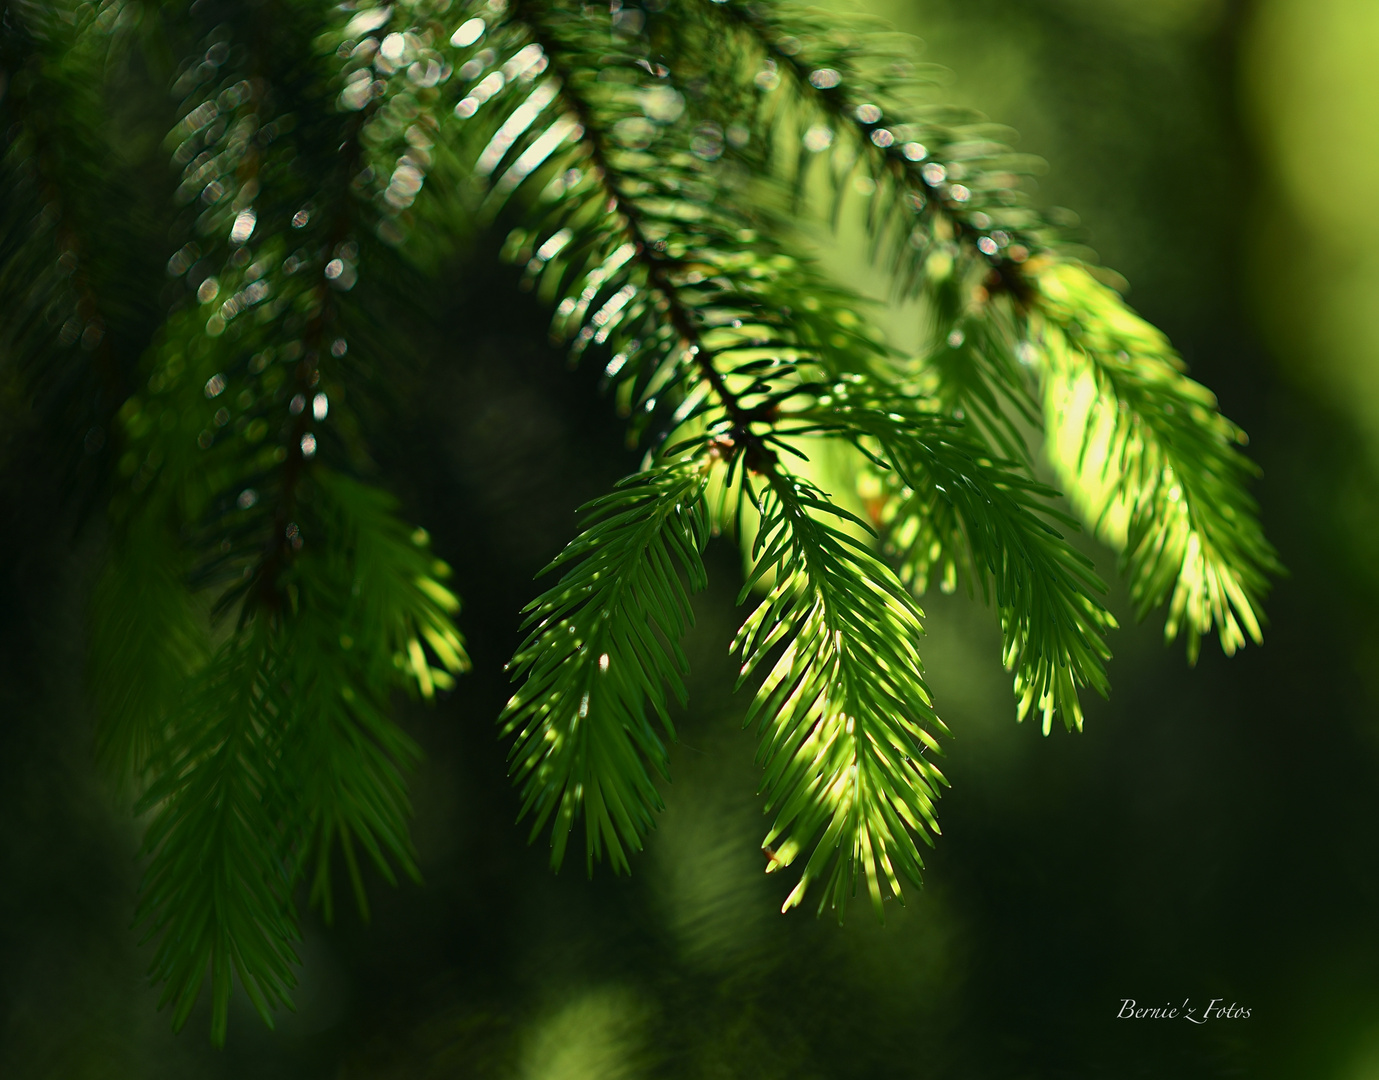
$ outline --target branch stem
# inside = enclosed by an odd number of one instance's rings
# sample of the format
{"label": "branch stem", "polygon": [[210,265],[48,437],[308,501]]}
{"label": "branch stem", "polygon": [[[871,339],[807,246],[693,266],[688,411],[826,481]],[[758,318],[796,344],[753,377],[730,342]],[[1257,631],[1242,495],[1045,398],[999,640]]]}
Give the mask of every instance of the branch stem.
{"label": "branch stem", "polygon": [[609,160],[605,134],[589,102],[572,89],[573,70],[562,58],[560,43],[547,33],[543,33],[537,20],[529,15],[525,21],[531,37],[542,49],[559,84],[560,97],[581,126],[594,170],[609,196],[609,213],[620,213],[625,222],[624,231],[647,278],[648,285],[665,300],[668,320],[692,357],[699,372],[722,405],[732,423],[731,438],[734,444],[745,448],[752,457],[748,464],[757,467],[763,462],[775,463],[775,455],[750,427],[765,418],[742,404],[740,397],[729,388],[722,372],[714,364],[714,352],[705,347],[691,308],[670,274],[676,261],[662,254],[645,228],[643,212],[618,179],[619,173]]}

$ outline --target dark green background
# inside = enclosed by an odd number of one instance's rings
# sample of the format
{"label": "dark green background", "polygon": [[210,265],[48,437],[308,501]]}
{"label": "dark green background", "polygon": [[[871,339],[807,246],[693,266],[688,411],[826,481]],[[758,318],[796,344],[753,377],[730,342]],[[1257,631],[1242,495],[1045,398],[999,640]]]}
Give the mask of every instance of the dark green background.
{"label": "dark green background", "polygon": [[[1021,147],[1051,159],[1039,199],[1080,209],[1090,242],[1135,284],[1131,302],[1165,330],[1252,438],[1265,524],[1291,572],[1270,600],[1268,642],[1227,661],[1210,642],[1195,670],[1161,641],[1161,615],[1136,626],[1118,590],[1112,702],[1092,701],[1080,736],[1017,725],[992,615],[962,598],[928,597],[926,657],[940,713],[954,733],[927,888],[880,926],[861,902],[844,925],[778,909],[791,881],[762,875],[764,821],[727,646],[737,620],[738,554],[717,540],[690,650],[695,672],[663,819],[629,879],[547,870],[544,842],[528,848],[493,721],[508,693],[504,670],[534,575],[573,532],[573,510],[637,463],[591,371],[570,371],[546,341],[546,313],[492,265],[497,239],[485,240],[408,312],[410,376],[374,445],[388,480],[452,566],[476,669],[436,709],[406,708],[406,722],[428,753],[414,786],[424,887],[374,885],[369,927],[347,909],[331,929],[307,915],[298,1009],[269,1034],[240,1002],[224,1053],[209,1049],[205,1005],[175,1038],[142,975],[150,957],[130,927],[138,876],[136,823],[91,763],[92,718],[84,687],[84,604],[101,556],[100,513],[78,497],[58,432],[10,440],[0,475],[0,1066],[3,1078],[189,1077],[508,1078],[1016,1078],[1239,1077],[1363,1080],[1379,1074],[1379,819],[1374,651],[1376,485],[1344,417],[1328,413],[1251,326],[1246,259],[1270,193],[1241,125],[1235,76],[1249,4],[1166,29],[1123,5],[1059,0],[899,0],[887,13],[929,38],[928,57],[960,72],[952,95],[1024,130]],[[1250,1019],[1205,1023],[1115,1019],[1123,997],[1145,1004],[1231,1002],[1251,1008]],[[162,253],[130,252],[131,267],[156,266]]]}

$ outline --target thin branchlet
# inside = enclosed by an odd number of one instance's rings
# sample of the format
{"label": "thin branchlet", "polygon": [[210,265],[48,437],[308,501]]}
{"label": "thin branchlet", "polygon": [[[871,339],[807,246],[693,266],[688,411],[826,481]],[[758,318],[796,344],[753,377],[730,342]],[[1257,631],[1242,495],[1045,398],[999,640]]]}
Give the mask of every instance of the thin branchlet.
{"label": "thin branchlet", "polygon": [[714,351],[706,346],[692,307],[685,302],[671,274],[676,262],[661,251],[653,238],[648,235],[638,203],[619,180],[619,172],[610,162],[604,129],[589,103],[573,88],[577,75],[565,60],[557,34],[542,34],[539,12],[520,7],[518,15],[527,15],[533,41],[541,46],[560,85],[560,96],[581,126],[591,162],[608,195],[607,212],[621,214],[627,240],[634,245],[634,257],[643,268],[649,285],[665,300],[665,317],[731,421],[730,438],[734,451],[743,451],[751,468],[762,472],[775,462],[777,456],[752,429],[752,424],[771,419],[770,414],[745,407],[714,363]]}

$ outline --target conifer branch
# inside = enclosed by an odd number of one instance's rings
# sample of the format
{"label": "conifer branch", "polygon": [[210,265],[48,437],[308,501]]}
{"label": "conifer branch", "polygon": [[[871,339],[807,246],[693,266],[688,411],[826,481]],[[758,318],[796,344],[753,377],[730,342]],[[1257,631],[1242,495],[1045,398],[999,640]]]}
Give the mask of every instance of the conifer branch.
{"label": "conifer branch", "polygon": [[[878,245],[887,247],[901,287],[927,297],[935,335],[925,361],[929,391],[951,415],[969,416],[1006,457],[1030,461],[1023,430],[1038,423],[1038,399],[1050,424],[1049,443],[1076,504],[1103,539],[1122,549],[1139,616],[1168,599],[1167,639],[1186,627],[1189,659],[1195,659],[1201,635],[1216,627],[1225,653],[1262,637],[1258,614],[1269,576],[1282,570],[1256,519],[1256,507],[1244,490],[1252,467],[1232,448],[1244,435],[1218,412],[1215,399],[1181,375],[1182,364],[1163,337],[1138,318],[1064,239],[1053,220],[1032,210],[1017,184],[1032,159],[1020,159],[970,116],[928,120],[915,98],[919,80],[907,79],[898,65],[885,74],[883,64],[897,55],[874,29],[838,34],[838,19],[781,4],[770,6],[730,1],[704,4],[769,62],[761,120],[770,135],[789,125],[803,144],[824,152],[838,139],[848,149],[835,175],[839,183],[857,167],[874,189],[867,224]],[[1093,420],[1110,425],[1101,445],[1114,452],[1123,481],[1114,483],[1085,471]],[[1087,364],[1096,398],[1065,404],[1077,364]],[[768,103],[776,81],[788,80],[790,105]],[[1112,503],[1133,516],[1133,527],[1113,520]],[[1198,493],[1191,507],[1164,493]]]}
{"label": "conifer branch", "polygon": [[1058,492],[1029,478],[1021,466],[997,459],[961,425],[934,414],[886,387],[858,379],[837,389],[832,412],[800,413],[797,420],[846,434],[878,468],[863,476],[869,511],[889,551],[898,556],[903,578],[921,592],[937,570],[951,589],[960,575],[994,605],[1001,619],[1004,663],[1014,671],[1019,720],[1036,708],[1046,735],[1056,713],[1070,730],[1083,724],[1077,689],[1088,685],[1105,697],[1110,689],[1104,666],[1111,654],[1104,635],[1117,624],[1098,596],[1106,591],[1087,557],[1070,546],[1055,525],[1076,529],[1078,523],[1054,507]]}
{"label": "conifer branch", "polygon": [[[863,881],[876,908],[920,877],[942,776],[931,760],[940,734],[917,652],[921,613],[911,591],[962,579],[997,608],[1020,711],[1081,726],[1080,689],[1107,692],[1105,587],[1062,534],[1075,525],[1033,473],[1041,440],[1081,516],[1122,553],[1138,613],[1168,602],[1167,636],[1185,633],[1190,657],[1214,626],[1227,652],[1260,635],[1262,598],[1279,562],[1259,529],[1239,433],[1159,334],[1135,315],[1020,185],[1033,166],[977,115],[927,106],[908,42],[865,20],[746,0],[600,9],[535,0],[478,3],[273,0],[268,10],[206,0],[162,11],[174,40],[201,38],[177,73],[178,119],[169,139],[184,241],[167,263],[178,299],[144,353],[135,394],[119,409],[109,566],[97,590],[92,663],[103,713],[101,755],[133,778],[150,821],[141,914],[175,1025],[184,1023],[209,972],[214,1039],[224,1041],[230,988],[238,977],[266,1021],[292,991],[298,885],[332,917],[336,852],[366,915],[365,860],[387,880],[418,876],[404,776],[419,750],[388,715],[397,690],[433,697],[467,666],[445,567],[382,491],[353,478],[371,468],[363,424],[399,328],[376,298],[432,272],[461,239],[498,221],[510,229],[505,254],[553,309],[552,334],[575,358],[596,355],[646,464],[587,510],[583,531],[550,566],[562,574],[530,607],[502,722],[533,838],[549,826],[556,866],[582,813],[586,854],[626,871],[653,823],[688,668],[682,648],[710,530],[736,523],[760,600],[734,640],[744,679],[760,678],[747,719],[760,733],[771,870],[804,862],[787,909],[820,881],[820,906],[838,911]],[[142,8],[0,2],[0,363],[11,400],[47,392],[96,441],[147,336],[108,253],[123,249],[80,198],[98,157],[102,59]],[[869,305],[801,255],[794,231],[816,167],[828,168],[835,220],[847,191],[863,193],[870,236],[902,295],[923,297],[932,338],[917,357],[902,357],[877,333]],[[822,441],[842,446],[870,521],[853,517],[811,480],[808,454]],[[103,390],[94,414],[74,387],[95,375]],[[54,363],[78,341],[96,364]]]}
{"label": "conifer branch", "polygon": [[1004,141],[1005,132],[974,112],[925,104],[924,97],[935,81],[933,73],[913,63],[914,45],[873,18],[835,16],[785,3],[702,2],[702,7],[759,58],[757,122],[765,151],[762,167],[773,167],[772,146],[783,143],[798,148],[791,183],[802,192],[815,158],[830,160],[834,220],[854,178],[866,186],[866,222],[875,256],[886,255],[899,293],[924,297],[930,338],[911,374],[945,413],[971,423],[1003,456],[1033,467],[1026,432],[1039,427],[1040,413],[1023,319],[1036,292],[1021,268],[1039,253],[1079,258],[1058,225],[1032,208],[1021,181],[1041,164],[1034,156],[1016,154]]}
{"label": "conifer branch", "polygon": [[9,3],[0,12],[0,213],[0,300],[7,315],[0,326],[0,360],[20,397],[80,434],[72,443],[72,453],[94,453],[104,446],[109,422],[126,389],[126,368],[112,346],[113,335],[128,334],[139,305],[122,273],[111,268],[111,252],[132,246],[127,226],[102,218],[86,208],[129,199],[94,165],[108,152],[101,131],[104,66],[122,51],[129,15],[122,0],[108,0],[96,7]]}
{"label": "conifer branch", "polygon": [[[349,92],[361,52],[337,42],[362,25],[356,15],[322,35],[315,8],[283,3],[272,21],[229,19],[213,30],[204,62],[186,66],[176,90],[187,97],[171,141],[182,172],[181,198],[204,203],[188,242],[169,262],[174,277],[195,271],[196,306],[173,311],[153,351],[148,391],[124,405],[128,494],[118,505],[122,542],[101,597],[109,604],[151,585],[177,603],[166,569],[141,558],[137,537],[154,537],[187,572],[183,588],[210,610],[198,633],[210,664],[145,647],[137,673],[159,672],[158,691],[127,697],[114,721],[140,734],[125,738],[159,816],[145,843],[151,859],[141,914],[160,943],[154,977],[166,982],[177,1026],[184,1022],[210,968],[214,1039],[223,1042],[231,974],[241,978],[263,1017],[288,998],[296,917],[291,890],[310,873],[312,898],[332,916],[331,857],[338,843],[362,914],[368,906],[355,846],[392,882],[392,863],[418,877],[406,825],[410,812],[403,775],[418,751],[388,716],[389,695],[402,687],[430,697],[468,663],[452,619],[459,603],[441,583],[449,569],[426,553],[427,537],[402,527],[388,498],[326,464],[366,461],[355,417],[342,405],[373,376],[351,339],[352,291],[369,259],[386,262],[420,186],[421,135],[394,131],[401,84],[371,79],[364,94]],[[400,79],[413,90],[430,78],[422,33],[386,38],[372,71],[387,75],[416,53]],[[394,166],[385,188],[370,161],[398,139],[418,155]],[[139,648],[121,650],[121,612],[104,610],[106,667]],[[183,881],[198,861],[247,867],[194,883]],[[341,74],[320,56],[291,52],[308,39],[345,62]],[[387,23],[391,10],[362,16],[369,30]],[[372,218],[381,246],[363,231]]]}
{"label": "conifer branch", "polygon": [[[579,298],[562,303],[557,318],[579,354],[592,339],[602,343],[622,324],[641,322],[645,330],[658,325],[645,342],[624,332],[633,353],[617,352],[608,375],[634,379],[638,406],[693,395],[687,380],[703,380],[705,401],[714,401],[727,420],[724,440],[751,457],[755,468],[774,458],[752,427],[769,418],[747,407],[721,370],[704,336],[713,326],[713,297],[697,287],[706,278],[702,261],[722,254],[724,243],[739,245],[748,217],[714,198],[723,193],[716,177],[672,138],[651,135],[662,155],[655,163],[614,133],[619,124],[644,116],[637,96],[661,94],[663,116],[683,112],[683,99],[663,70],[658,76],[645,56],[630,51],[610,56],[601,41],[597,66],[592,63],[589,16],[571,16],[531,2],[514,10],[513,37],[525,42],[500,70],[511,71],[525,52],[534,56],[518,78],[549,71],[548,79],[511,110],[480,153],[484,173],[499,177],[487,204],[493,212],[568,138],[574,144],[569,156],[584,163],[566,192],[564,183],[551,185],[560,218],[580,219],[597,206],[598,238],[587,252],[586,286]],[[545,228],[546,241],[529,258],[529,272],[540,275],[567,244],[572,230]],[[559,104],[562,116],[539,133],[524,113],[537,102]],[[622,68],[626,82],[611,91],[590,76]],[[684,215],[674,202],[714,208],[706,215]],[[601,308],[592,308],[591,300],[602,292],[613,295]],[[510,127],[526,126],[504,143],[500,137]],[[493,27],[489,40],[502,41],[504,27]],[[482,65],[473,74],[479,89],[493,74],[479,78]],[[486,158],[500,144],[504,151],[491,163]],[[499,166],[516,159],[505,172]]]}
{"label": "conifer branch", "polygon": [[763,524],[755,544],[753,580],[773,571],[777,583],[740,629],[733,648],[743,662],[740,683],[767,664],[777,645],[785,645],[761,684],[744,723],[758,728],[767,804],[777,815],[763,845],[770,860],[768,872],[788,865],[807,852],[805,868],[782,910],[798,905],[812,879],[825,879],[819,910],[831,906],[842,917],[845,901],[863,879],[879,915],[885,893],[903,901],[900,876],[919,886],[923,864],[914,838],[930,843],[939,830],[933,811],[943,776],[926,755],[939,749],[933,734],[947,732],[932,710],[915,644],[921,632],[919,609],[906,589],[863,543],[837,527],[847,516],[807,483],[769,473],[757,501]]}
{"label": "conifer branch", "polygon": [[[736,194],[711,165],[683,156],[708,191],[646,179],[640,169],[675,159],[668,129],[655,159],[628,152],[607,133],[643,113],[646,94],[681,86],[676,71],[656,69],[647,55],[623,57],[640,97],[603,94],[602,109],[570,87],[588,68],[561,56],[573,47],[548,28],[530,28],[537,17],[529,7],[514,37],[502,38],[505,27],[485,25],[477,56],[540,48],[541,68],[556,78],[548,97],[563,102],[594,187],[582,169],[572,198],[567,181],[549,184],[532,209],[549,217],[538,233],[518,232],[532,277],[561,282],[564,336],[573,337],[577,355],[587,342],[608,340],[610,325],[622,333],[610,371],[630,361],[622,343],[632,338],[695,348],[702,393],[684,382],[686,399],[698,402],[712,441],[689,440],[732,464],[742,462],[769,485],[798,483],[779,463],[776,451],[803,457],[797,440],[822,435],[870,444],[880,439],[903,475],[887,511],[897,529],[940,528],[951,558],[961,555],[985,591],[993,584],[1006,633],[1006,660],[1016,671],[1020,713],[1038,706],[1046,725],[1058,711],[1069,725],[1080,724],[1079,685],[1106,691],[1104,631],[1115,623],[1093,594],[1102,584],[1044,518],[1051,491],[988,460],[983,448],[944,427],[930,401],[917,401],[878,376],[892,359],[855,313],[863,302],[822,280],[808,263],[786,252],[778,238],[751,232],[752,253],[715,261],[714,246],[733,233],[714,221],[735,214]],[[666,238],[690,222],[703,232],[690,265],[716,269],[711,293],[686,284],[688,261],[665,257]],[[538,90],[518,92],[495,112],[474,143],[487,149]],[[599,320],[598,296],[636,294],[644,282],[656,302],[622,317]],[[584,288],[563,285],[569,274],[555,262],[567,247],[588,247]],[[743,419],[760,426],[759,442],[772,448],[771,458],[741,456]],[[962,511],[936,521],[936,491],[947,483],[955,489]],[[860,587],[852,568],[829,563],[837,596]],[[483,159],[495,175],[505,161],[526,156],[520,139],[512,141],[497,160]],[[528,778],[527,800],[557,798],[559,782],[535,789]],[[565,36],[578,41],[585,22],[561,17]],[[1041,576],[1031,590],[1019,578],[1028,571]],[[531,147],[547,138],[532,125]],[[912,546],[907,550],[912,579],[917,556]],[[654,196],[656,213],[643,209]],[[603,214],[584,212],[593,203]]]}
{"label": "conifer branch", "polygon": [[288,840],[271,809],[281,802],[275,767],[284,708],[276,686],[275,634],[262,622],[226,646],[169,722],[169,736],[159,756],[157,774],[136,809],[154,812],[144,842],[152,856],[138,915],[157,944],[151,975],[166,985],[159,1006],[174,1003],[173,1026],[179,1029],[187,1020],[209,970],[212,990],[212,1039],[218,1046],[225,1042],[231,981],[237,976],[266,1025],[272,1027],[272,1010],[285,1002],[296,981],[292,968],[298,961],[292,944],[299,936],[291,910]]}
{"label": "conifer branch", "polygon": [[685,301],[672,274],[676,262],[662,253],[666,245],[649,232],[645,214],[611,160],[606,132],[589,105],[572,87],[579,76],[563,56],[553,37],[533,36],[551,62],[551,69],[561,85],[558,93],[583,130],[583,137],[589,150],[589,160],[596,177],[608,194],[607,213],[620,216],[626,241],[633,246],[633,259],[641,265],[648,285],[662,303],[656,305],[679,338],[679,345],[686,351],[732,423],[733,438],[759,462],[771,457],[751,430],[751,423],[761,418],[748,411],[715,366],[713,353],[705,347],[695,309]]}
{"label": "conifer branch", "polygon": [[[600,232],[585,289],[560,304],[574,316],[565,326],[580,326],[601,290],[617,291],[619,283],[605,268],[615,262],[620,273],[640,270],[640,280],[653,294],[653,302],[628,316],[643,319],[638,335],[691,354],[705,392],[699,397],[721,411],[722,421],[705,412],[712,441],[690,439],[690,446],[738,461],[782,490],[803,491],[777,463],[775,451],[760,452],[768,443],[790,451],[781,405],[792,398],[816,393],[798,371],[835,372],[857,365],[860,357],[847,346],[861,344],[861,357],[885,352],[858,328],[852,312],[824,310],[813,287],[822,285],[805,267],[756,234],[734,237],[733,203],[708,174],[702,189],[690,186],[708,171],[690,155],[664,154],[655,163],[685,161],[678,185],[634,171],[650,162],[611,144],[605,134],[613,123],[576,90],[591,68],[567,62],[554,32],[526,30],[545,58],[581,140],[596,187],[583,198],[600,202],[607,216],[579,218],[579,203],[563,211],[560,229],[546,228],[566,245],[580,242],[571,219]],[[634,708],[595,697],[594,659],[610,655],[586,642],[592,631],[568,609],[603,576],[616,588],[615,565],[641,574],[645,560],[610,543],[539,602],[531,619],[542,619],[513,663],[528,682],[508,706],[506,732],[526,722],[514,747],[526,810],[535,812],[534,834],[554,815],[554,861],[558,862],[575,814],[584,804],[590,861],[606,842],[615,867],[627,866],[618,837],[635,850],[660,803],[644,761],[664,773],[664,748],[647,730],[638,696]],[[922,767],[880,763],[864,748],[867,787],[851,794],[847,816],[860,844],[878,847],[880,862],[871,854],[843,858],[828,897],[838,907],[846,888],[865,876],[874,892],[883,871],[898,894],[891,859],[917,881],[919,858],[896,813],[918,823],[917,796],[895,793],[901,809],[893,812],[877,784],[911,783],[898,772],[884,780],[878,770]],[[620,513],[612,520],[630,545],[655,534],[660,520],[653,507],[683,499],[678,490],[650,503],[654,473],[628,480],[631,494],[610,496]],[[834,608],[872,580],[859,574],[860,553],[840,559],[831,547],[811,564],[809,581],[829,596],[830,620],[844,618]],[[916,610],[873,631],[893,641],[876,648],[918,670],[910,638],[920,631]],[[645,615],[592,601],[577,611],[636,641]],[[904,707],[931,717],[922,683],[902,680],[893,692]],[[640,676],[647,688],[661,686],[676,673],[653,648]],[[595,318],[573,335],[577,342],[606,338],[610,320]],[[786,623],[770,623],[749,668],[759,662]],[[725,259],[720,245],[748,239],[757,250]],[[768,844],[804,810],[786,808]],[[898,590],[893,576],[872,559],[867,568]],[[862,693],[869,710],[863,723],[880,722],[877,702]],[[821,527],[810,519],[790,526],[816,538]],[[546,263],[560,250],[546,240],[535,256]],[[792,903],[821,868],[812,862]],[[679,577],[667,577],[660,592],[676,595]],[[683,622],[660,627],[670,641],[683,630]],[[573,554],[591,543],[594,527],[569,550]],[[646,61],[640,66],[655,78],[669,79],[671,72],[657,74]],[[717,355],[728,358],[727,376],[713,363]],[[648,214],[643,200],[654,198],[660,213]],[[806,814],[801,828],[807,842],[813,818]],[[750,273],[756,265],[771,265],[772,275]],[[833,661],[815,656],[818,675]],[[641,287],[634,276],[623,289],[634,294]],[[861,669],[853,662],[848,678],[861,679]],[[734,391],[727,378],[737,378],[746,392]],[[495,116],[486,130],[507,128]],[[758,564],[762,574],[773,567],[769,557]],[[692,582],[703,570],[684,566]],[[712,272],[711,288],[695,289]],[[684,400],[696,401],[692,383]],[[663,613],[677,609],[663,598]],[[766,427],[758,437],[749,424]],[[528,7],[524,30],[534,20]]]}
{"label": "conifer branch", "polygon": [[687,662],[678,642],[694,622],[682,574],[692,592],[707,583],[701,556],[708,534],[704,471],[688,459],[626,478],[611,494],[584,506],[588,524],[546,571],[567,568],[557,584],[528,606],[524,627],[530,632],[510,664],[513,678],[524,680],[501,717],[504,735],[517,734],[510,754],[514,779],[523,787],[522,816],[533,815],[532,839],[550,822],[552,827],[552,865],[558,869],[577,816],[585,814],[587,870],[606,848],[614,869],[628,871],[627,850],[637,851],[663,804],[653,784],[653,773],[668,779],[668,754],[648,715],[648,703],[668,736],[674,738],[666,691],[684,705]]}
{"label": "conifer branch", "polygon": [[1258,469],[1236,448],[1246,442],[1244,433],[1218,412],[1214,394],[1182,373],[1184,366],[1162,334],[1124,307],[1118,296],[1074,265],[1048,267],[1040,276],[1041,305],[1030,327],[1046,363],[1044,392],[1049,455],[1076,500],[1101,537],[1120,549],[1138,615],[1168,600],[1165,640],[1184,632],[1189,659],[1196,660],[1201,638],[1216,628],[1225,654],[1262,639],[1262,601],[1270,577],[1283,571],[1258,522],[1256,505],[1245,484]]}

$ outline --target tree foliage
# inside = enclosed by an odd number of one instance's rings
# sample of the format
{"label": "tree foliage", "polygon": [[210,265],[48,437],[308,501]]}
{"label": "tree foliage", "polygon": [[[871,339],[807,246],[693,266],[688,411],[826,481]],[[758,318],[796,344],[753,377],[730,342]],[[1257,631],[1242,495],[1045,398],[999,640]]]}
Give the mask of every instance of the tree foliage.
{"label": "tree foliage", "polygon": [[[738,535],[750,564],[743,596],[761,594],[732,646],[757,689],[745,721],[759,736],[771,870],[803,864],[788,909],[817,881],[821,912],[864,887],[876,905],[922,879],[919,843],[936,836],[941,724],[922,677],[918,592],[964,580],[997,609],[1020,715],[1081,727],[1080,690],[1108,692],[1105,587],[1067,536],[1082,521],[1121,553],[1139,615],[1167,602],[1166,636],[1186,635],[1190,658],[1214,629],[1227,653],[1260,635],[1262,596],[1279,565],[1257,522],[1241,434],[1155,329],[1139,318],[1021,187],[1029,166],[983,118],[936,105],[909,42],[864,19],[757,0],[579,6],[547,0],[199,3],[146,6],[10,0],[1,7],[0,356],[12,412],[61,417],[94,453],[108,444],[109,560],[95,595],[92,654],[102,758],[135,786],[149,866],[139,910],[178,1026],[210,976],[214,1038],[224,1040],[230,985],[238,977],[266,1022],[294,985],[297,885],[330,916],[336,851],[366,912],[361,850],[384,877],[415,875],[404,774],[418,750],[389,714],[396,691],[430,697],[466,667],[447,570],[371,478],[367,433],[396,361],[386,325],[414,282],[483,229],[506,229],[505,253],[553,310],[552,332],[578,358],[595,358],[646,464],[586,510],[583,530],[549,568],[561,576],[533,603],[510,671],[519,685],[501,719],[533,837],[549,829],[555,866],[582,816],[588,866],[603,855],[624,871],[654,822],[688,665],[681,647],[711,532]],[[132,58],[168,85],[168,205],[149,223],[105,220],[82,194],[120,181],[101,172],[104,89],[129,82]],[[799,236],[863,200],[874,255],[902,297],[922,298],[929,344],[911,357],[883,342],[866,317],[869,303],[828,278]],[[168,305],[151,315],[129,296],[117,259],[118,231],[144,224],[167,245]],[[808,455],[825,442],[841,448],[866,515],[825,491]],[[1039,471],[1047,457],[1073,511]]]}

